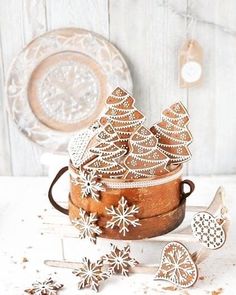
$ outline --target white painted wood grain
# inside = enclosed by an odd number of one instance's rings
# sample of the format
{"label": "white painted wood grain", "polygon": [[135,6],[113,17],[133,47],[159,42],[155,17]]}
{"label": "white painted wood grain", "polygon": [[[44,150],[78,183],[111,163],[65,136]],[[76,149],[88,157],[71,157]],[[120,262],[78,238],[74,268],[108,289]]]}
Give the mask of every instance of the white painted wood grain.
{"label": "white painted wood grain", "polygon": [[[147,116],[147,125],[154,123],[158,120],[162,109],[179,99],[187,105],[192,119],[191,128],[194,138],[194,142],[192,146],[193,159],[187,166],[186,172],[193,174],[235,173],[236,169],[236,159],[234,155],[236,150],[236,118],[235,114],[236,100],[236,41],[236,20],[235,16],[236,4],[234,0],[223,1],[217,0],[201,0],[197,1],[189,0],[178,1],[172,0],[115,0],[8,0],[0,0],[0,35],[1,53],[0,62],[1,66],[0,81],[0,175],[8,174],[19,175],[41,175],[46,173],[39,161],[43,150],[22,136],[5,112],[4,105],[6,101],[3,91],[7,71],[12,60],[16,55],[31,39],[48,30],[64,27],[76,26],[97,32],[110,40],[122,51],[130,67],[134,82],[134,92],[138,106]],[[202,46],[204,51],[203,82],[200,86],[187,90],[178,88],[178,51],[187,35],[197,39]],[[197,20],[193,34],[191,24],[191,17]]]}
{"label": "white painted wood grain", "polygon": [[4,95],[4,74],[3,63],[2,48],[1,39],[0,42],[0,162],[1,160],[0,169],[0,175],[12,175],[11,158],[10,144],[9,137],[9,132],[8,127],[7,114],[5,106]]}
{"label": "white painted wood grain", "polygon": [[23,15],[24,37],[24,41],[26,44],[32,40],[34,38],[42,34],[47,31],[47,27],[46,8],[46,0],[23,0],[22,5]]}
{"label": "white painted wood grain", "polygon": [[[4,70],[4,75],[6,79],[8,69],[13,59],[26,43],[29,39],[27,41],[26,30],[29,34],[30,30],[26,24],[27,17],[24,12],[24,2],[11,0],[12,1],[0,1],[1,34],[2,51]],[[8,125],[10,137],[11,156],[12,174],[15,175],[39,175],[44,173],[40,163],[41,149],[39,148],[20,133],[14,123],[9,118]],[[38,11],[39,6],[31,6],[31,12],[34,7]],[[34,26],[31,23],[30,27],[32,31]]]}
{"label": "white painted wood grain", "polygon": [[[205,24],[200,21],[197,25],[195,32],[196,36],[204,50],[204,73],[203,86],[190,90],[188,100],[190,113],[192,117],[192,130],[195,138],[192,149],[193,154],[193,158],[189,166],[189,172],[192,174],[199,174],[234,173],[236,168],[236,157],[234,156],[236,148],[236,118],[235,114],[236,104],[236,66],[236,44],[235,40],[236,34],[230,34],[218,27],[211,24]],[[235,16],[236,6],[236,1],[227,1],[224,6],[222,1],[190,1],[192,4],[192,13],[198,17],[209,22],[222,25],[231,30],[236,28]]]}
{"label": "white painted wood grain", "polygon": [[80,27],[89,30],[93,31],[102,35],[106,38],[108,38],[109,27],[108,22],[108,0],[56,0],[47,0],[47,11],[48,27],[50,30],[53,29],[65,27]]}

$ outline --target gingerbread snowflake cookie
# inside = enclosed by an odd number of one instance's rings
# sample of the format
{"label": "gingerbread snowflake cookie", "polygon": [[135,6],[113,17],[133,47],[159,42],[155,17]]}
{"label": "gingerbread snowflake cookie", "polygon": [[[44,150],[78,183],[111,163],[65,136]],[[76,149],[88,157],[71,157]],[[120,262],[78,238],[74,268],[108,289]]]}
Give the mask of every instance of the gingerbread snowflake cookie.
{"label": "gingerbread snowflake cookie", "polygon": [[134,131],[140,126],[141,126],[145,119],[144,115],[136,109],[134,105],[135,99],[131,96],[124,90],[119,87],[117,87],[107,99],[106,103],[107,105],[107,110],[104,116],[100,120],[100,124],[104,125],[108,123],[112,126],[117,133],[122,143],[122,147],[128,147],[128,140]]}
{"label": "gingerbread snowflake cookie", "polygon": [[87,287],[89,287],[93,290],[97,292],[98,292],[100,282],[105,280],[109,278],[110,276],[110,272],[104,270],[103,260],[99,260],[96,262],[91,262],[88,258],[84,257],[82,261],[83,261],[82,265],[79,269],[75,269],[73,272],[80,280],[78,284],[78,289],[83,289]]}
{"label": "gingerbread snowflake cookie", "polygon": [[157,146],[158,141],[156,137],[152,133],[152,132],[143,126],[140,126],[136,131],[131,137],[129,142],[130,148],[130,152],[126,158],[124,162],[127,169],[125,176],[125,178],[131,179],[134,178],[141,178],[150,177],[154,175],[161,175],[167,173],[166,166],[169,160],[169,159]]}
{"label": "gingerbread snowflake cookie", "polygon": [[180,102],[173,105],[169,108],[163,111],[162,116],[162,121],[154,125],[150,130],[155,134],[158,139],[158,146],[162,151],[165,155],[169,157],[169,163],[177,164],[186,162],[191,159],[191,153],[188,147],[192,141],[192,136],[187,126],[189,122],[189,116],[186,110]]}
{"label": "gingerbread snowflake cookie", "polygon": [[58,291],[63,288],[63,285],[58,283],[55,281],[50,277],[43,282],[37,281],[31,285],[33,286],[29,289],[27,289],[23,292],[30,294],[41,295],[57,295]]}
{"label": "gingerbread snowflake cookie", "polygon": [[79,233],[79,238],[82,239],[87,238],[92,242],[95,244],[96,244],[97,235],[98,237],[102,232],[98,225],[97,224],[98,219],[96,213],[88,213],[84,210],[81,207],[79,210],[79,218],[72,220],[72,224],[78,229]]}
{"label": "gingerbread snowflake cookie", "polygon": [[104,262],[109,265],[108,266],[109,270],[112,274],[121,274],[125,276],[128,276],[131,268],[135,267],[138,263],[135,259],[130,257],[130,246],[125,246],[122,250],[115,246],[116,245],[111,244],[111,252],[108,254],[104,256]]}
{"label": "gingerbread snowflake cookie", "polygon": [[90,197],[95,200],[98,201],[99,201],[100,197],[100,192],[104,191],[105,189],[103,185],[100,181],[100,179],[96,173],[95,171],[91,171],[91,172],[80,170],[77,178],[73,178],[73,176],[71,176],[71,181],[76,185],[80,185],[81,189],[81,198],[85,198]]}
{"label": "gingerbread snowflake cookie", "polygon": [[124,237],[128,231],[130,226],[137,227],[135,226],[140,226],[139,219],[134,216],[139,212],[139,208],[135,205],[129,206],[127,200],[122,196],[119,202],[117,207],[111,206],[110,208],[106,208],[106,210],[107,214],[111,216],[111,219],[107,222],[106,227],[107,228],[112,228],[118,227],[120,232]]}

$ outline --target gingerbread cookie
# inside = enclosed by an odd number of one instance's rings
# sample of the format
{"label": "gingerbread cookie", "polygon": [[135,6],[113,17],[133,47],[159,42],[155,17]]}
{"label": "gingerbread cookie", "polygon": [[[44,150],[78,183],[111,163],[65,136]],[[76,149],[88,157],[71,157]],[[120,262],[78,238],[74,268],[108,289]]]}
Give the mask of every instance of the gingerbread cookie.
{"label": "gingerbread cookie", "polygon": [[114,130],[112,126],[110,124],[106,124],[108,125],[105,125],[101,131],[101,132],[98,133],[96,137],[98,141],[107,142],[114,142],[119,141],[119,138],[117,134]]}
{"label": "gingerbread cookie", "polygon": [[130,144],[130,154],[126,157],[124,162],[127,169],[127,171],[124,177],[129,179],[136,178],[141,178],[150,177],[156,175],[161,175],[168,172],[166,169],[166,166],[169,160],[169,159],[157,146],[158,141],[156,137],[152,133],[152,132],[143,126],[140,126],[136,131],[131,137],[129,142]]}
{"label": "gingerbread cookie", "polygon": [[186,126],[189,122],[189,116],[187,111],[183,104],[181,102],[177,102],[166,109],[162,112],[161,118],[163,121],[172,122],[173,124],[181,127],[182,126]]}
{"label": "gingerbread cookie", "polygon": [[93,157],[93,155],[88,151],[90,144],[91,146],[93,141],[94,135],[95,135],[99,132],[100,128],[100,126],[98,122],[96,122],[93,124],[88,128],[79,132],[74,136],[72,138],[69,143],[68,148],[69,155],[72,162],[74,166],[78,168],[81,165]]}
{"label": "gingerbread cookie", "polygon": [[120,158],[126,154],[126,150],[118,146],[117,141],[119,144],[119,138],[112,126],[108,123],[97,136],[97,140],[101,142],[95,146],[90,148],[90,152],[96,157],[84,166],[85,169],[98,171],[96,172],[104,177],[121,177],[125,171],[125,167],[119,163]]}
{"label": "gingerbread cookie", "polygon": [[158,146],[170,159],[169,163],[176,164],[186,162],[191,159],[191,153],[188,147],[192,141],[192,136],[187,126],[189,122],[189,116],[186,110],[180,102],[173,105],[169,108],[163,111],[162,116],[162,121],[152,127],[151,128],[152,133],[156,135],[158,139]]}
{"label": "gingerbread cookie", "polygon": [[122,142],[123,146],[128,147],[128,140],[134,131],[140,126],[141,126],[145,119],[144,115],[136,109],[134,105],[135,101],[133,97],[132,97],[125,91],[121,88],[117,87],[107,99],[106,103],[108,108],[104,116],[100,120],[100,124],[104,125],[108,123],[112,126],[118,135]]}
{"label": "gingerbread cookie", "polygon": [[164,248],[162,253],[161,262],[158,270],[155,277],[155,280],[163,280],[168,281],[181,288],[186,288],[190,287],[197,281],[198,275],[198,270],[192,256],[189,252],[187,248],[178,242],[169,242]]}

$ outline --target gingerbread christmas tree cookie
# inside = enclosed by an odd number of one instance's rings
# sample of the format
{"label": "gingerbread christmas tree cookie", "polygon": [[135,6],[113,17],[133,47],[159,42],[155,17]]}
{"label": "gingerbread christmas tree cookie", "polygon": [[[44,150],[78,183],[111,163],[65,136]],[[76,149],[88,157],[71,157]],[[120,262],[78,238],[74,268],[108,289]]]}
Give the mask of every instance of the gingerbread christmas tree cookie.
{"label": "gingerbread christmas tree cookie", "polygon": [[191,153],[188,147],[192,141],[192,136],[187,126],[189,122],[189,115],[184,107],[180,101],[162,112],[162,121],[154,125],[150,130],[158,137],[158,145],[161,150],[170,158],[170,163],[177,164],[181,163],[186,162],[191,159]]}
{"label": "gingerbread christmas tree cookie", "polygon": [[162,112],[162,120],[165,121],[171,122],[175,125],[182,126],[186,126],[189,122],[189,115],[186,109],[182,103],[181,102],[177,102],[166,109]]}
{"label": "gingerbread christmas tree cookie", "polygon": [[96,137],[98,141],[107,142],[112,142],[116,143],[116,141],[119,141],[119,138],[117,134],[114,130],[112,126],[110,124],[106,124],[108,125],[105,125],[103,129],[101,131]]}
{"label": "gingerbread christmas tree cookie", "polygon": [[130,144],[130,151],[126,158],[124,162],[127,169],[125,176],[125,178],[131,179],[134,178],[141,178],[150,177],[156,175],[161,175],[168,172],[166,169],[166,166],[169,160],[169,159],[157,146],[158,141],[156,137],[152,133],[152,132],[143,126],[140,126],[136,131],[131,137],[129,142]]}
{"label": "gingerbread christmas tree cookie", "polygon": [[119,138],[111,125],[107,124],[97,136],[97,140],[101,142],[90,149],[90,152],[94,154],[95,158],[84,166],[84,168],[89,170],[93,170],[104,177],[121,177],[125,171],[125,167],[119,163],[120,158],[126,154],[126,150],[118,146],[116,142],[119,142]]}
{"label": "gingerbread christmas tree cookie", "polygon": [[145,119],[144,115],[136,109],[134,105],[135,101],[133,97],[131,96],[125,91],[118,87],[117,87],[108,98],[106,102],[108,108],[104,116],[100,119],[100,123],[104,125],[108,123],[112,126],[118,135],[124,147],[128,147],[128,140],[134,131],[140,126],[141,126]]}

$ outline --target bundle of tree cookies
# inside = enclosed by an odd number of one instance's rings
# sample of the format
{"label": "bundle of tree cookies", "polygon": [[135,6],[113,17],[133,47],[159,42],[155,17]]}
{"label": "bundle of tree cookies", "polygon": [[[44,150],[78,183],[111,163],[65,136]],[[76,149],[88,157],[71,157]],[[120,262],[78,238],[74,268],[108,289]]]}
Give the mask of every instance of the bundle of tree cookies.
{"label": "bundle of tree cookies", "polygon": [[177,165],[189,161],[191,156],[188,146],[192,141],[192,137],[188,128],[189,116],[185,108],[181,102],[177,102],[162,112],[161,121],[157,123],[149,129],[144,126],[145,116],[134,107],[135,99],[124,90],[118,87],[112,93],[106,100],[107,108],[105,113],[96,124],[94,124],[89,128],[77,134],[71,141],[69,145],[69,149],[70,157],[74,166],[84,170],[96,172],[100,176],[104,178],[118,178],[129,179],[146,178],[156,176],[160,176],[167,173],[173,169],[173,165]]}

